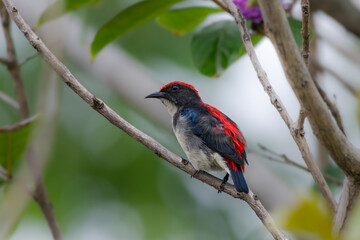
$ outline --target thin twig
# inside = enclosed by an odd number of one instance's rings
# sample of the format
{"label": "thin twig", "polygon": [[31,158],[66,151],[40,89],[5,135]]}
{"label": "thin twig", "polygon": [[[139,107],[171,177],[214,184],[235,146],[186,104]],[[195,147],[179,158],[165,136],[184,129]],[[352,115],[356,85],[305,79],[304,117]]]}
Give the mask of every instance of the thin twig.
{"label": "thin twig", "polygon": [[308,65],[310,47],[309,49],[309,38],[310,36],[309,27],[310,7],[309,0],[301,0],[302,18],[302,27],[301,31],[302,37],[302,49],[301,51],[305,64]]}
{"label": "thin twig", "polygon": [[22,78],[20,73],[20,69],[17,61],[14,43],[11,35],[9,14],[7,12],[4,6],[2,1],[0,1],[0,9],[1,19],[3,31],[5,38],[7,53],[7,58],[8,64],[6,65],[12,77],[15,88],[18,104],[19,102],[19,108],[20,114],[23,119],[29,117],[29,110],[26,96]]}
{"label": "thin twig", "polygon": [[[108,107],[104,102],[97,98],[82,85],[79,82],[64,64],[59,61],[56,57],[46,46],[38,36],[34,33],[30,27],[24,20],[11,0],[3,0],[10,15],[20,30],[28,40],[33,47],[41,54],[48,63],[58,74],[70,88],[94,109],[102,115],[114,125],[120,128],[130,136],[147,147],[160,157],[182,170],[191,175],[195,174],[195,170],[191,164],[187,161],[182,159],[178,156],[167,149],[152,138],[137,129],[118,115],[115,111]],[[221,188],[222,180],[204,172],[200,172],[194,176],[196,178],[204,182],[218,190],[220,190],[236,198],[244,200],[254,211],[259,218],[272,234],[274,235],[275,239],[286,239],[279,229],[275,225],[270,215],[255,195],[250,190],[249,194],[241,193],[237,192],[233,185],[226,184],[223,189]]]}
{"label": "thin twig", "polygon": [[[10,16],[5,6],[5,2],[0,0],[0,8],[1,20],[7,48],[7,57],[8,63],[7,67],[11,75],[14,84],[21,118],[24,119],[28,118],[30,114],[29,108],[26,96],[20,69],[16,55],[14,43],[11,35],[10,26]],[[33,153],[35,148],[31,145],[28,149],[27,154],[27,160],[35,181],[35,189],[33,197],[38,204],[42,211],[46,219],[53,236],[55,240],[61,240],[62,236],[51,204],[44,185],[41,171],[35,155]]]}
{"label": "thin twig", "polygon": [[298,119],[296,123],[296,128],[295,133],[301,135],[299,136],[304,137],[305,133],[304,130],[303,126],[304,128],[304,122],[306,117],[306,113],[304,108],[302,107],[300,107]]}
{"label": "thin twig", "polygon": [[[307,66],[309,66],[309,54],[310,50],[309,41],[310,34],[309,29],[310,7],[309,0],[301,0],[302,18],[302,27],[301,31],[302,37],[302,47],[301,51],[304,61]],[[306,116],[306,112],[304,108],[300,106],[299,116],[296,124],[297,126],[297,130],[302,137],[305,133],[303,127]]]}
{"label": "thin twig", "polygon": [[[265,154],[259,153],[252,151],[255,153],[259,155],[272,161],[278,162],[284,164],[290,165],[302,170],[306,171],[310,173],[311,173],[309,169],[306,167],[292,160],[284,154],[280,154],[273,151],[269,149],[263,145],[262,144],[258,144],[261,149],[266,152],[267,152],[273,156],[267,155]],[[340,186],[342,186],[342,181],[328,174],[324,173],[324,178]],[[275,156],[277,157],[272,157]],[[284,159],[282,160],[279,159]]]}
{"label": "thin twig", "polygon": [[329,98],[324,90],[323,91],[318,82],[319,81],[314,80],[315,85],[319,92],[322,98],[328,107],[337,124],[340,129],[344,134],[345,136],[345,133],[342,121],[341,116],[337,107]]}
{"label": "thin twig", "polygon": [[355,49],[350,50],[345,48],[344,49],[344,44],[340,44],[339,41],[335,40],[335,39],[324,36],[318,33],[315,33],[317,38],[327,43],[328,44],[344,56],[350,60],[355,64],[360,65],[360,58],[359,51],[351,51]]}
{"label": "thin twig", "polygon": [[357,89],[349,83],[333,70],[322,64],[318,63],[317,66],[318,67],[320,71],[329,73],[331,75],[339,82],[350,92],[356,97],[359,95],[360,91],[360,89]]}
{"label": "thin twig", "polygon": [[10,65],[9,64],[9,63],[8,59],[0,57],[0,63],[6,66]]}
{"label": "thin twig", "polygon": [[[264,20],[265,27],[269,32],[269,36],[275,48],[283,68],[288,81],[301,105],[306,108],[308,120],[317,138],[327,150],[332,158],[339,167],[343,170],[350,185],[354,186],[354,189],[359,188],[360,176],[360,152],[358,148],[351,143],[341,131],[337,124],[333,120],[326,105],[322,99],[300,54],[299,53],[288,22],[282,8],[280,0],[274,1],[258,0]],[[346,201],[347,203],[338,205],[335,214],[335,219],[341,213],[348,214],[355,201]],[[342,198],[351,199],[355,199],[358,195],[359,191],[349,191],[349,193],[343,192],[340,198],[340,203]],[[336,223],[338,230],[342,227],[347,216],[340,218]]]}
{"label": "thin twig", "polygon": [[19,110],[19,106],[17,102],[12,98],[7,95],[1,91],[0,92],[0,99],[2,100],[14,108],[18,110]]}
{"label": "thin twig", "polygon": [[264,89],[270,97],[271,102],[278,111],[283,120],[286,124],[292,136],[300,151],[302,156],[314,179],[315,183],[316,183],[325,199],[328,203],[330,208],[335,212],[336,204],[328,185],[325,180],[320,170],[313,160],[306,139],[301,135],[296,133],[296,123],[293,122],[285,107],[282,103],[279,97],[274,90],[271,85],[267,77],[266,73],[263,69],[258,59],[251,41],[250,36],[246,27],[246,22],[239,9],[235,6],[231,0],[227,0],[228,7],[235,19],[238,25],[243,42],[246,50],[254,67],[260,81]]}
{"label": "thin twig", "polygon": [[360,180],[360,151],[344,135],[338,126],[333,120],[328,108],[321,97],[299,52],[280,1],[278,0],[274,1],[258,0],[264,20],[265,26],[269,33],[268,33],[278,55],[288,81],[301,105],[306,109],[308,119],[313,131],[318,139],[327,150],[332,158],[341,169],[345,172],[347,176]]}
{"label": "thin twig", "polygon": [[341,235],[341,231],[344,229],[346,221],[348,218],[354,206],[358,201],[360,193],[360,187],[358,182],[349,181],[348,177],[346,177],[344,181],[342,192],[340,196],[339,203],[337,209],[336,214],[334,217],[332,230],[334,235],[337,236]]}
{"label": "thin twig", "polygon": [[213,0],[213,2],[214,2],[220,7],[227,12],[229,12],[230,14],[230,12],[227,6],[226,7],[226,3],[225,5],[222,0]]}
{"label": "thin twig", "polygon": [[0,133],[9,132],[15,131],[24,127],[28,125],[32,122],[34,121],[35,117],[33,117],[26,119],[21,121],[21,122],[11,125],[7,126],[2,126],[0,129]]}
{"label": "thin twig", "polygon": [[21,61],[19,63],[20,66],[24,65],[26,63],[34,58],[40,54],[37,52],[35,52],[35,53],[27,57]]}
{"label": "thin twig", "polygon": [[[310,5],[309,0],[301,0],[302,18],[302,27],[301,31],[302,37],[302,44],[303,46],[301,51],[304,61],[307,66],[309,66],[309,53],[310,49],[309,44],[309,40],[310,34],[309,27],[310,9]],[[313,76],[313,79],[316,86],[321,96],[329,108],[339,127],[344,134],[345,134],[344,128],[342,122],[341,116],[336,105],[331,102],[326,93],[322,90],[320,86]],[[316,61],[314,57],[313,59]]]}

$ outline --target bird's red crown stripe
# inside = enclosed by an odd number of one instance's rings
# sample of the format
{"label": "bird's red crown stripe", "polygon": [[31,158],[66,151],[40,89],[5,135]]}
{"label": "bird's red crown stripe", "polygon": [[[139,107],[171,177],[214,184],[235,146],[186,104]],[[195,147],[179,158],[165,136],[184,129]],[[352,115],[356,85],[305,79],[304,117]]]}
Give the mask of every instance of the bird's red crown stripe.
{"label": "bird's red crown stripe", "polygon": [[179,84],[190,88],[194,91],[195,91],[199,98],[201,99],[201,98],[198,92],[192,85],[182,82],[178,81],[174,81],[174,82],[169,83],[161,87],[160,90],[164,89],[165,88],[174,84]]}

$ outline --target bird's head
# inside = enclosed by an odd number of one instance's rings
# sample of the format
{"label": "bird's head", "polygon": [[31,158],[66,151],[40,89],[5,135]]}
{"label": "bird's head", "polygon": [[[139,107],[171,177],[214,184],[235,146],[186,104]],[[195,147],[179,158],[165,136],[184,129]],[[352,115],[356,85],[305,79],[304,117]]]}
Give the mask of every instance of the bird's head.
{"label": "bird's head", "polygon": [[187,105],[193,103],[201,102],[201,99],[196,89],[191,85],[181,82],[172,82],[162,87],[159,92],[152,93],[144,98],[159,98],[162,102],[168,109],[169,113],[173,115],[179,107],[182,107]]}

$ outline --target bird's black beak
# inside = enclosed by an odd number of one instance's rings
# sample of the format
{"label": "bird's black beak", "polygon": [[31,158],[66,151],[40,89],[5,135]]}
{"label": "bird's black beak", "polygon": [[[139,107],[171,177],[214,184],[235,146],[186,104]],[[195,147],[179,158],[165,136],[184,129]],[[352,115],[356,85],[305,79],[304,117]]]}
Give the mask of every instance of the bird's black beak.
{"label": "bird's black beak", "polygon": [[164,97],[164,92],[156,92],[154,93],[153,93],[145,97],[146,98],[160,98]]}

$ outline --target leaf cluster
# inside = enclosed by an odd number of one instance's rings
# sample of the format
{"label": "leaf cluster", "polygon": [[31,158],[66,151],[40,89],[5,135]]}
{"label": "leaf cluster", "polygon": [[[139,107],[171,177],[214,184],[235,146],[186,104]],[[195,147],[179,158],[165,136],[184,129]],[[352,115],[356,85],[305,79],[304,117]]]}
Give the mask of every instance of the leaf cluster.
{"label": "leaf cluster", "polygon": [[[91,56],[93,60],[101,50],[110,43],[132,30],[151,20],[156,19],[157,23],[164,28],[179,36],[187,34],[192,34],[192,39],[190,48],[194,66],[203,74],[210,77],[217,77],[246,52],[240,37],[236,24],[232,21],[222,19],[218,20],[214,20],[210,18],[211,22],[207,24],[205,20],[210,16],[221,13],[226,13],[223,9],[215,7],[199,6],[204,2],[199,0],[196,7],[193,5],[184,7],[183,0],[145,0],[136,3],[120,11],[106,23],[98,29],[91,45]],[[38,27],[46,22],[62,15],[66,13],[90,4],[98,3],[101,0],[58,0],[48,7],[41,16],[37,26]],[[253,28],[252,41],[255,46],[266,36],[261,25],[252,24],[248,19],[249,25]],[[301,47],[301,21],[289,18],[290,25],[299,48]]]}

